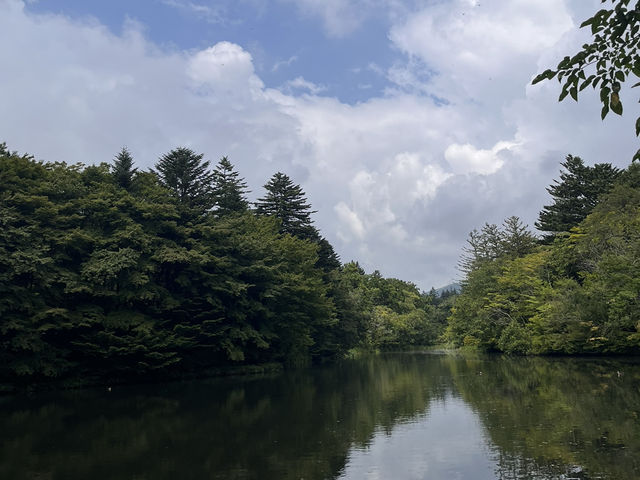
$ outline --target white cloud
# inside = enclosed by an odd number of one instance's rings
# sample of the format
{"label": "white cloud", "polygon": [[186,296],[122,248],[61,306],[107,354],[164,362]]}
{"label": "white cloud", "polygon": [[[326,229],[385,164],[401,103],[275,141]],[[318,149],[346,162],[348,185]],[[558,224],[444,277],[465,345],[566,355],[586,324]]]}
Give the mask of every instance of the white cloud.
{"label": "white cloud", "polygon": [[453,144],[447,147],[444,153],[445,158],[451,167],[453,172],[457,174],[461,174],[476,173],[485,175],[494,173],[504,165],[504,158],[500,155],[505,151],[509,151],[518,144],[512,142],[500,141],[492,149],[488,150],[478,149],[472,145],[468,144]]}
{"label": "white cloud", "polygon": [[[196,53],[188,59],[187,74],[193,81],[195,86],[200,89],[204,88],[209,97],[226,98],[237,96],[243,97],[247,95],[260,96],[264,86],[262,82],[254,73],[253,61],[250,54],[237,45],[229,42],[220,42],[211,47]],[[201,95],[204,90],[200,90]]]}
{"label": "white cloud", "polygon": [[527,67],[546,49],[552,46],[567,32],[575,26],[564,2],[556,0],[519,0],[484,2],[464,0],[453,0],[449,2],[438,2],[431,4],[391,29],[390,38],[397,47],[408,55],[419,59],[435,72],[440,80],[436,80],[432,88],[436,94],[452,100],[465,100],[470,97],[480,102],[486,99],[480,96],[491,91],[491,100],[522,89],[530,74]]}
{"label": "white cloud", "polygon": [[[317,223],[345,260],[358,259],[368,268],[379,268],[384,274],[415,281],[424,289],[445,284],[456,276],[455,265],[467,233],[487,221],[497,222],[514,213],[531,223],[546,200],[544,188],[557,174],[559,163],[567,153],[580,154],[589,162],[609,161],[624,167],[637,148],[632,125],[639,108],[635,102],[625,103],[625,116],[600,122],[597,97],[586,94],[579,104],[557,102],[557,83],[528,86],[533,75],[580,45],[581,36],[574,33],[576,5],[559,0],[482,2],[475,7],[461,1],[434,3],[396,19],[390,35],[399,55],[393,71],[395,83],[387,94],[352,106],[320,95],[322,87],[301,76],[279,90],[267,88],[254,70],[254,60],[242,45],[223,41],[196,51],[167,51],[150,42],[135,23],[126,24],[123,35],[114,35],[94,20],[73,21],[60,15],[37,16],[26,12],[19,0],[0,0],[0,31],[12,42],[0,42],[0,103],[7,114],[0,116],[0,130],[11,149],[26,150],[45,160],[108,162],[123,144],[128,146],[140,168],[152,167],[159,155],[174,147],[187,144],[213,161],[226,154],[247,179],[255,198],[261,195],[261,187],[276,170],[284,171],[302,185],[317,212]],[[298,0],[326,17],[336,34],[358,27],[357,9],[367,5],[378,8],[384,0],[359,0],[349,2]],[[429,94],[449,99],[442,105]]]}
{"label": "white cloud", "polygon": [[326,91],[326,87],[322,85],[318,85],[312,82],[306,80],[300,76],[286,82],[285,87],[288,91],[295,90],[304,90],[314,95]]}
{"label": "white cloud", "polygon": [[342,37],[352,32],[361,26],[368,16],[375,12],[377,7],[385,2],[382,0],[282,0],[284,1],[296,4],[302,14],[318,16],[322,19],[327,34],[334,37]]}
{"label": "white cloud", "polygon": [[225,23],[227,21],[225,15],[224,9],[219,5],[207,5],[186,0],[161,0],[163,4],[177,9],[186,13],[193,14],[202,19],[210,23],[215,24]]}
{"label": "white cloud", "polygon": [[366,233],[365,228],[357,213],[350,209],[345,203],[341,201],[334,208],[335,211],[342,225],[346,226],[350,232],[347,235],[338,229],[338,234],[344,242],[349,242],[352,236],[355,236],[357,239],[362,240]]}
{"label": "white cloud", "polygon": [[287,60],[282,60],[275,63],[271,69],[272,73],[277,71],[281,68],[290,66],[293,63],[299,59],[296,55],[292,55],[294,56],[290,56]]}

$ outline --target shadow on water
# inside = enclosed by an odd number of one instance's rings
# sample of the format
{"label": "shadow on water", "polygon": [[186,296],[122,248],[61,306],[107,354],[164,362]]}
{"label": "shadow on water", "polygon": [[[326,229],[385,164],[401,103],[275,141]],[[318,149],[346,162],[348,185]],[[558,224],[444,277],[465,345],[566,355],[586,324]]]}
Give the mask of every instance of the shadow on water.
{"label": "shadow on water", "polygon": [[[212,478],[309,479],[362,478],[363,473],[384,471],[396,478],[439,478],[436,472],[447,472],[447,478],[472,478],[473,463],[462,468],[462,455],[453,436],[454,426],[486,446],[483,461],[492,467],[488,478],[514,479],[535,478],[623,479],[640,478],[640,362],[631,360],[551,359],[514,359],[495,357],[460,357],[452,355],[394,354],[355,360],[321,368],[263,377],[229,378],[173,384],[41,394],[34,397],[9,397],[0,399],[0,479],[195,479]],[[393,466],[381,471],[375,462],[390,460],[375,453],[386,451],[393,452]],[[436,462],[446,462],[447,469],[433,468]]]}

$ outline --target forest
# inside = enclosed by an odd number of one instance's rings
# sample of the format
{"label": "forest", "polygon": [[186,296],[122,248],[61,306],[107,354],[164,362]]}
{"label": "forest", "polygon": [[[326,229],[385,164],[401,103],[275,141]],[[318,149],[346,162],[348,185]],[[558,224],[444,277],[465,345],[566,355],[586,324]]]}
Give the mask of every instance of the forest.
{"label": "forest", "polygon": [[455,346],[472,346],[483,350],[522,354],[640,354],[640,164],[636,161],[622,171],[606,163],[587,166],[580,158],[569,155],[563,163],[560,178],[547,189],[553,201],[541,211],[535,226],[544,235],[539,239],[516,217],[507,218],[502,226],[487,224],[471,233],[460,266],[465,273],[462,292],[452,310],[445,336]]}
{"label": "forest", "polygon": [[226,156],[214,165],[192,150],[180,146],[161,156],[152,170],[140,171],[125,147],[108,163],[90,165],[43,162],[0,145],[0,380],[6,384],[29,385],[54,381],[69,385],[163,379],[203,374],[217,368],[266,364],[303,365],[343,356],[356,348],[370,350],[406,348],[435,343],[444,331],[454,291],[422,293],[413,283],[383,277],[378,271],[368,274],[355,262],[341,263],[333,248],[313,224],[313,210],[301,187],[280,171],[264,184],[264,194],[253,204],[247,200],[247,185]]}
{"label": "forest", "polygon": [[187,147],[176,148],[160,157],[153,170],[139,171],[125,147],[108,163],[90,165],[42,162],[0,144],[0,379],[8,385],[61,382],[68,385],[162,379],[204,374],[224,367],[263,365],[303,365],[347,356],[355,351],[398,350],[447,342],[450,346],[518,354],[623,354],[640,352],[640,163],[621,170],[605,163],[589,166],[570,154],[562,164],[561,176],[548,189],[554,202],[544,207],[535,226],[543,235],[535,235],[515,216],[471,232],[459,266],[464,278],[461,291],[422,292],[412,283],[364,271],[355,260],[343,264],[330,243],[313,224],[313,210],[303,190],[281,171],[272,175],[256,203],[249,202],[247,184],[225,156],[215,166]]}

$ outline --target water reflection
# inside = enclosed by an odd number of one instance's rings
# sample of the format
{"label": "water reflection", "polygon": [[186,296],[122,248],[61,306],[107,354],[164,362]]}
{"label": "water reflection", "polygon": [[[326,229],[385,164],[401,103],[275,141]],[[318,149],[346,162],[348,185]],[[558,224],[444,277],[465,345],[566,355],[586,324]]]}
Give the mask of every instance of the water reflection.
{"label": "water reflection", "polygon": [[312,370],[259,378],[225,379],[176,384],[71,392],[32,398],[0,398],[0,478],[91,479],[250,479],[360,479],[371,478],[418,479],[622,479],[640,478],[640,363],[632,360],[549,359],[519,359],[413,354],[398,354],[370,358]]}
{"label": "water reflection", "polygon": [[417,479],[463,479],[486,480],[494,479],[494,463],[489,456],[490,452],[484,439],[482,427],[477,418],[465,403],[459,398],[449,395],[444,399],[431,403],[428,415],[418,415],[413,422],[396,426],[391,435],[380,432],[376,432],[369,446],[365,448],[354,448],[349,455],[346,468],[339,479],[394,479],[398,478]]}

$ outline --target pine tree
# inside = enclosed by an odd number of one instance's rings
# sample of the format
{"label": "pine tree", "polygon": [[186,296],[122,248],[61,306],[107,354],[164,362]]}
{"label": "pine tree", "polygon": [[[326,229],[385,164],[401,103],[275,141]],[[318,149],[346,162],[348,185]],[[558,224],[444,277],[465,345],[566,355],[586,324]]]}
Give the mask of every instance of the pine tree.
{"label": "pine tree", "polygon": [[133,184],[134,176],[137,172],[137,168],[133,168],[133,159],[126,147],[123,147],[120,152],[116,155],[112,169],[112,173],[115,183],[126,190],[130,190]]}
{"label": "pine tree", "polygon": [[203,154],[197,154],[187,147],[179,147],[160,157],[156,167],[161,184],[169,190],[183,208],[198,210],[201,214],[213,208],[213,173],[208,171],[209,161],[203,161]]}
{"label": "pine tree", "polygon": [[249,205],[245,195],[249,192],[246,182],[239,177],[239,173],[235,171],[233,166],[225,155],[217,164],[213,172],[213,200],[215,204],[215,214],[220,217],[235,213],[247,212]]}
{"label": "pine tree", "polygon": [[560,180],[554,180],[554,184],[547,188],[554,200],[553,204],[544,206],[535,225],[538,230],[549,233],[544,237],[547,241],[552,240],[557,234],[568,231],[579,224],[594,208],[600,195],[610,190],[614,181],[619,174],[619,170],[607,163],[597,164],[593,167],[586,166],[581,158],[568,155],[561,165],[566,170],[560,173]]}
{"label": "pine tree", "polygon": [[273,216],[279,219],[281,223],[280,232],[290,234],[305,239],[318,240],[318,233],[311,219],[312,210],[305,197],[305,193],[299,185],[294,184],[286,174],[277,171],[264,187],[267,191],[266,195],[255,204],[258,215]]}

